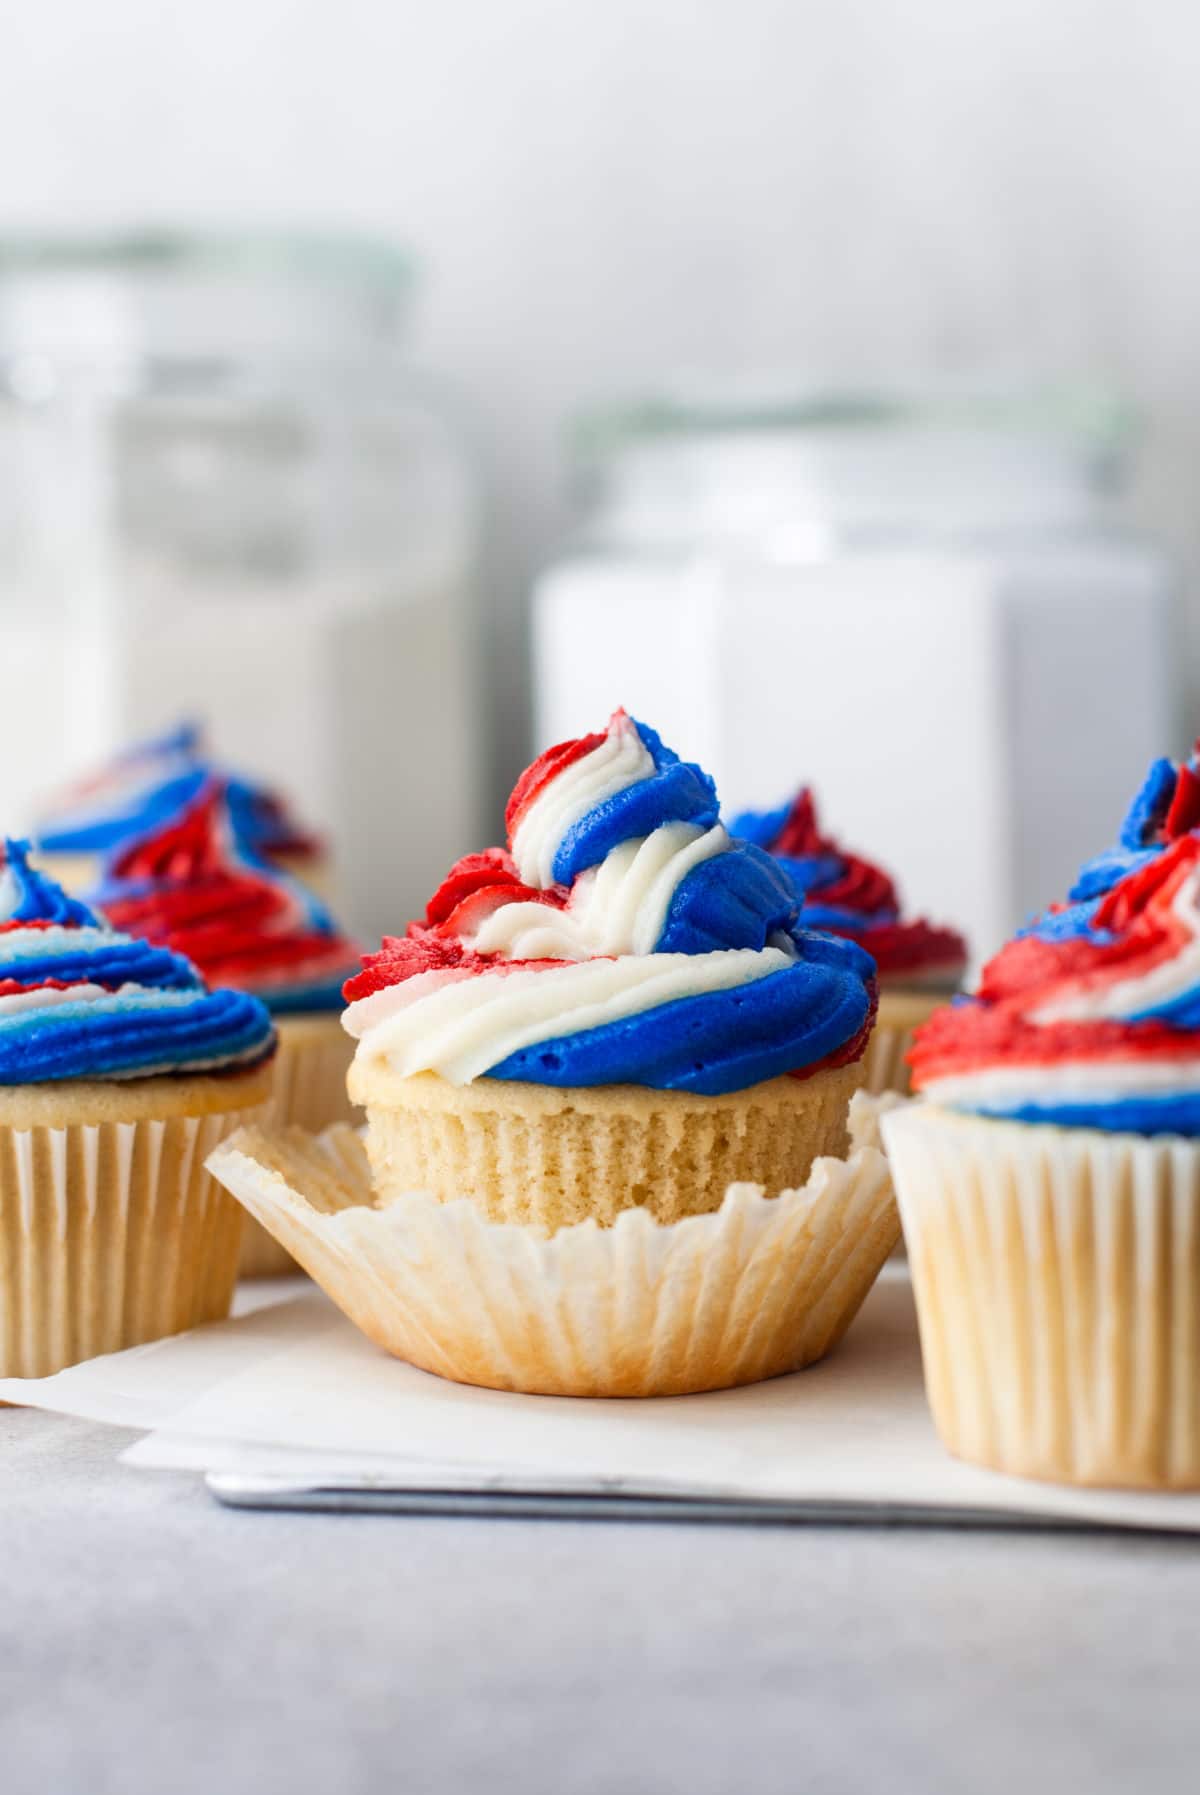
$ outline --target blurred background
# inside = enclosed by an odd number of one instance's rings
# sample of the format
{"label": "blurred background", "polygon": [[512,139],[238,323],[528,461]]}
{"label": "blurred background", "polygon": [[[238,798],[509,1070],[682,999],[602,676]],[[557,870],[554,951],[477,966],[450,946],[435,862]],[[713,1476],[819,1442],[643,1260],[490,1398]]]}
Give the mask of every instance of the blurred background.
{"label": "blurred background", "polygon": [[146,0],[0,0],[5,27],[0,168],[0,634],[11,678],[0,797],[18,822],[41,794],[138,734],[202,713],[219,752],[275,779],[334,837],[359,925],[398,927],[450,856],[473,844],[536,738],[593,728],[622,700],[719,773],[731,804],[771,803],[811,776],[834,832],[893,865],[915,902],[968,927],[985,950],[1030,906],[1062,892],[1079,857],[1108,841],[1151,753],[1183,748],[1199,713],[1200,224],[1190,189],[1200,147],[1200,14],[1183,0],[1142,7],[1103,0],[739,0],[439,0],[217,0],[183,12]]}

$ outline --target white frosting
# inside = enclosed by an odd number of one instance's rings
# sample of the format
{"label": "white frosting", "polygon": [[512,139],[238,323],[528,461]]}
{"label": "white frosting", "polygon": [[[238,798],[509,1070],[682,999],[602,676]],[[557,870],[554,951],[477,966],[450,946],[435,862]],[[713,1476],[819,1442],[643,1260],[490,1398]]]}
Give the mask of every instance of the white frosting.
{"label": "white frosting", "polygon": [[[0,935],[0,971],[5,963],[18,960],[89,952],[128,944],[110,930],[92,926],[70,927],[56,924],[45,928],[17,928]],[[4,896],[0,892],[0,908]]]}
{"label": "white frosting", "polygon": [[761,950],[733,949],[698,955],[651,953],[534,970],[501,970],[471,975],[459,971],[423,973],[350,1005],[343,1015],[343,1026],[360,1041],[357,1058],[383,1061],[398,1077],[433,1071],[454,1085],[469,1082],[521,1049],[638,1014],[677,999],[746,984],[787,967],[793,958],[776,947]]}
{"label": "white frosting", "polygon": [[544,889],[555,883],[552,869],[555,856],[567,830],[595,807],[633,785],[654,776],[655,763],[630,719],[625,719],[597,747],[555,775],[527,808],[512,838],[512,854],[523,884]]}
{"label": "white frosting", "polygon": [[197,1002],[196,990],[172,991],[127,984],[114,991],[96,984],[82,982],[63,989],[41,986],[0,997],[0,1019],[25,1012],[70,1006],[77,1007],[81,1014],[88,1013],[98,1004],[107,1004],[116,1012],[124,1013],[141,1008],[156,1010],[186,1007]]}
{"label": "white frosting", "polygon": [[534,901],[505,904],[488,916],[473,935],[465,931],[461,939],[476,951],[518,960],[543,958],[579,961],[605,955],[645,955],[652,952],[662,933],[670,903],[679,884],[695,865],[729,848],[729,836],[720,824],[706,831],[689,823],[675,822],[661,826],[649,836],[627,841],[609,853],[601,865],[582,874],[575,882],[565,911]]}
{"label": "white frosting", "polygon": [[1123,980],[1086,987],[1051,999],[1031,1013],[1031,1020],[1040,1024],[1068,1021],[1123,1020],[1158,1009],[1200,987],[1200,868],[1182,883],[1172,902],[1171,909],[1182,925],[1188,940],[1164,961],[1148,971]]}
{"label": "white frosting", "polygon": [[1134,1096],[1189,1092],[1200,1088],[1200,1059],[1175,1059],[1102,1061],[1064,1061],[1051,1065],[1023,1065],[998,1067],[922,1080],[922,1094],[933,1102],[972,1108],[1021,1102],[1061,1102],[1074,1098],[1091,1103]]}

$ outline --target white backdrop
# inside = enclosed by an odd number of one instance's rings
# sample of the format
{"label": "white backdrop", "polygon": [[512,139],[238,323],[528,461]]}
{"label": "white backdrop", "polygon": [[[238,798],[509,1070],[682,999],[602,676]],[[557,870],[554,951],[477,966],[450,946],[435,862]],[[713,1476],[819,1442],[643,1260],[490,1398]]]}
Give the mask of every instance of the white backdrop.
{"label": "white backdrop", "polygon": [[1189,0],[460,0],[211,0],[186,8],[139,0],[0,0],[0,224],[339,222],[386,232],[416,246],[427,269],[416,347],[469,392],[497,504],[489,587],[506,623],[504,755],[521,747],[519,602],[560,526],[562,420],[579,399],[621,391],[678,367],[867,371],[1013,366],[1113,374],[1146,404],[1150,427],[1138,508],[1191,554],[1199,541],[1195,472],[1200,459],[1200,209],[1198,205],[1200,10]]}

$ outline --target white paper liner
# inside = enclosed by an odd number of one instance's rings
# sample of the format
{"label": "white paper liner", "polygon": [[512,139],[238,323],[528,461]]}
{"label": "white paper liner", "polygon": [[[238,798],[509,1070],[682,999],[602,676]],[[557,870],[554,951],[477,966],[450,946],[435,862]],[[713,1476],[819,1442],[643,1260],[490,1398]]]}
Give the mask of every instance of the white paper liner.
{"label": "white paper liner", "polygon": [[[346,1075],[355,1045],[335,1017],[326,1028],[326,1018],[283,1018],[278,1027],[279,1042],[274,1062],[272,1093],[261,1118],[269,1124],[296,1125],[314,1133],[338,1120],[350,1120],[357,1114],[346,1092]],[[295,1275],[298,1269],[290,1254],[250,1216],[246,1218],[238,1275],[251,1278]]]}
{"label": "white paper liner", "polygon": [[1151,1138],[962,1116],[914,1102],[884,1118],[883,1132],[894,1173],[918,1308],[927,1389],[939,1433],[950,1450],[972,1462],[1016,1474],[1078,1484],[1150,1488],[1200,1488],[1200,1144],[1173,1137]]}
{"label": "white paper liner", "polygon": [[232,1112],[58,1128],[0,1129],[0,1376],[39,1378],[87,1357],[112,1352],[226,1316],[229,1310],[242,1231],[242,1214],[205,1169],[205,1159],[241,1117]]}
{"label": "white paper liner", "polygon": [[852,1155],[818,1160],[803,1190],[767,1197],[754,1185],[731,1185],[719,1210],[662,1227],[640,1209],[627,1211],[607,1230],[590,1221],[546,1237],[529,1228],[486,1221],[468,1200],[441,1204],[421,1192],[374,1207],[365,1150],[357,1133],[341,1125],[314,1139],[297,1130],[241,1129],[209,1158],[210,1170],[301,1263],[368,1338],[414,1365],[461,1382],[531,1393],[614,1396],[686,1393],[751,1382],[811,1363],[826,1353],[848,1327],[897,1238],[899,1225],[886,1161],[877,1144],[877,1104],[857,1095],[851,1106]]}

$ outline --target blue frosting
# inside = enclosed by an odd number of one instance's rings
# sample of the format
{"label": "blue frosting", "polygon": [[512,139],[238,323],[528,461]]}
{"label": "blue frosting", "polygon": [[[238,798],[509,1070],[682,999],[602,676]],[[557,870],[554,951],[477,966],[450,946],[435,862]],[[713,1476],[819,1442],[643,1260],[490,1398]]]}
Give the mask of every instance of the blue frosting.
{"label": "blue frosting", "polygon": [[1115,846],[1085,862],[1068,895],[1073,903],[1101,898],[1126,876],[1152,861],[1162,850],[1163,844],[1154,842],[1154,836],[1162,828],[1171,804],[1176,784],[1177,768],[1169,758],[1161,758],[1153,763],[1142,785],[1131,804],[1122,823]]}
{"label": "blue frosting", "polygon": [[[79,1078],[98,1079],[237,1068],[263,1060],[275,1046],[270,1017],[255,997],[228,990],[208,991],[192,965],[181,956],[113,932],[101,918],[28,863],[28,843],[8,840],[3,864],[6,898],[0,919],[11,925],[0,932],[0,978],[31,994],[48,989],[46,1006],[7,1010],[0,1002],[0,1084],[19,1085]],[[71,996],[71,986],[88,987],[92,995]]]}
{"label": "blue frosting", "polygon": [[610,851],[632,838],[648,835],[663,824],[681,820],[707,829],[715,824],[720,812],[713,780],[695,764],[682,762],[649,727],[635,720],[635,726],[653,761],[656,772],[597,805],[566,830],[555,855],[551,871],[556,882],[568,885],[582,872],[602,861]]}
{"label": "blue frosting", "polygon": [[223,781],[236,840],[245,849],[269,854],[278,841],[279,819],[271,812],[269,792],[242,777],[229,774],[204,754],[201,730],[189,722],[126,751],[113,762],[114,783],[90,795],[85,792],[59,814],[47,818],[37,830],[39,845],[48,853],[109,854],[133,838],[153,833],[173,820],[214,780]]}
{"label": "blue frosting", "polygon": [[1176,1134],[1183,1136],[1200,1136],[1200,1093],[1179,1093],[1160,1096],[1131,1096],[1127,1098],[1048,1102],[1018,1101],[1007,1103],[1000,1101],[979,1102],[954,1106],[970,1113],[1029,1123],[1151,1135]]}
{"label": "blue frosting", "polygon": [[818,1063],[859,1033],[870,1016],[873,961],[853,943],[796,930],[797,960],[790,966],[740,987],[683,998],[628,1018],[547,1040],[513,1053],[489,1071],[488,1077],[569,1087],[627,1083],[713,1095],[725,1094]]}
{"label": "blue frosting", "polygon": [[704,953],[725,948],[763,948],[777,931],[790,931],[796,920],[797,894],[777,862],[756,845],[736,841],[727,852],[700,862],[683,877],[673,895],[656,949],[663,952]]}

